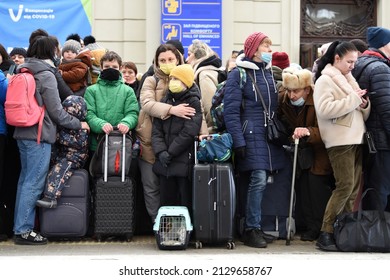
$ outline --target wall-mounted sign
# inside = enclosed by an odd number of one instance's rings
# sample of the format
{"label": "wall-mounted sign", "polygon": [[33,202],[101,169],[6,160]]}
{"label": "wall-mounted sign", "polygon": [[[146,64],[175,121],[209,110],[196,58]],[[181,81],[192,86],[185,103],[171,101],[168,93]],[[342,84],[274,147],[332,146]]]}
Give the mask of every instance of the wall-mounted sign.
{"label": "wall-mounted sign", "polygon": [[28,47],[28,42],[31,32],[39,28],[46,30],[49,34],[57,37],[62,45],[67,36],[73,33],[79,34],[82,38],[91,34],[91,0],[58,0],[54,1],[40,0],[2,0],[0,3],[0,26],[1,42],[8,51],[14,47]]}
{"label": "wall-mounted sign", "polygon": [[187,55],[188,46],[192,44],[192,40],[197,39],[204,41],[206,43],[221,57],[222,51],[222,36],[221,32],[222,28],[222,0],[161,0],[161,43],[165,43],[169,40],[180,40],[184,47]]}

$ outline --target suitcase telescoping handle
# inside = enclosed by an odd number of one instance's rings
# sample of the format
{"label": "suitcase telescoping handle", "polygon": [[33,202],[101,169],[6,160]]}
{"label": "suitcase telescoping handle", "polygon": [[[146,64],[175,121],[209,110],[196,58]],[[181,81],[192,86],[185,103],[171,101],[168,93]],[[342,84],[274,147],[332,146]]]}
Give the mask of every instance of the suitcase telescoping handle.
{"label": "suitcase telescoping handle", "polygon": [[[105,160],[104,161],[104,182],[107,182],[108,172],[108,146],[109,134],[105,134],[104,156]],[[123,135],[122,146],[122,168],[121,181],[124,182],[125,180],[125,152],[126,136],[125,134],[121,134]],[[117,127],[114,127],[114,130],[117,131]]]}
{"label": "suitcase telescoping handle", "polygon": [[198,164],[198,160],[197,153],[199,145],[199,141],[203,140],[204,139],[210,139],[219,135],[220,134],[210,134],[208,135],[196,136],[194,138],[194,156],[195,164]]}
{"label": "suitcase telescoping handle", "polygon": [[197,136],[195,136],[194,141],[194,158],[195,164],[198,164],[197,151],[199,141],[199,137]]}

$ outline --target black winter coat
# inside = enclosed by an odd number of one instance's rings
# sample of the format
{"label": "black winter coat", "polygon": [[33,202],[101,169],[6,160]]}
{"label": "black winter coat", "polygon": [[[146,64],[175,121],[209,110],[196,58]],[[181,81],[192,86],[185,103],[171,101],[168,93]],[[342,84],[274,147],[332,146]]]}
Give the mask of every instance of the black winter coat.
{"label": "black winter coat", "polygon": [[390,62],[382,52],[376,49],[369,49],[359,58],[352,73],[359,83],[360,88],[367,89],[367,92],[376,92],[370,95],[371,109],[370,115],[366,122],[367,131],[370,131],[374,140],[377,150],[390,150]]}
{"label": "black winter coat", "polygon": [[[193,152],[194,138],[198,135],[201,128],[202,119],[202,115],[200,99],[200,92],[198,87],[194,84],[190,89],[184,92],[177,94],[169,92],[161,101],[174,106],[185,103],[196,110],[195,116],[190,119],[186,119],[171,115],[169,119],[162,120],[158,118],[154,118],[153,122],[152,137],[152,145],[154,152],[156,155],[156,161],[153,167],[153,171],[158,175],[169,177],[173,176],[178,177],[185,177],[189,176],[189,172],[193,162]],[[171,163],[165,168],[158,159],[158,155],[163,151],[167,151],[172,157]]]}

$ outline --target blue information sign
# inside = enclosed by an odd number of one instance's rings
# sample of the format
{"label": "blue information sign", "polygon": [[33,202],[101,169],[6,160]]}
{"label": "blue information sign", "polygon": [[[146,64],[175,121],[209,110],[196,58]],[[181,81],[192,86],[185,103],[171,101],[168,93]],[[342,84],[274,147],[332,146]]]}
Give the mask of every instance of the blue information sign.
{"label": "blue information sign", "polygon": [[180,40],[184,46],[187,57],[188,46],[192,45],[192,40],[197,39],[204,41],[206,43],[221,57],[222,51],[222,40],[221,36],[222,24],[222,0],[161,0],[161,43],[165,43],[169,40]]}

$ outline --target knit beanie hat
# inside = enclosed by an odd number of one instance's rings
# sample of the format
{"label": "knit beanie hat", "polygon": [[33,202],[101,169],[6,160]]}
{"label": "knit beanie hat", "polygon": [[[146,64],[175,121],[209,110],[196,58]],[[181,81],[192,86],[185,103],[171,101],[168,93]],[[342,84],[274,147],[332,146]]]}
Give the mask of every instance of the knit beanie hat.
{"label": "knit beanie hat", "polygon": [[304,69],[300,70],[295,67],[286,67],[282,72],[283,87],[290,89],[301,89],[312,86],[312,72],[306,69]]}
{"label": "knit beanie hat", "polygon": [[255,32],[248,36],[244,44],[244,50],[245,56],[251,59],[252,59],[262,41],[267,37],[264,33],[259,32]]}
{"label": "knit beanie hat", "polygon": [[272,55],[272,65],[275,66],[276,66],[283,70],[284,69],[290,66],[290,63],[288,54],[284,52],[274,52]]}
{"label": "knit beanie hat", "polygon": [[182,41],[176,40],[170,40],[166,42],[166,44],[170,44],[176,47],[177,50],[183,55],[184,55],[184,48],[181,42]]}
{"label": "knit beanie hat", "polygon": [[65,111],[69,113],[71,115],[77,118],[81,121],[84,121],[86,117],[87,113],[87,106],[85,101],[83,97],[74,95],[69,95],[62,103],[62,105]]}
{"label": "knit beanie hat", "polygon": [[65,51],[71,50],[74,53],[79,54],[79,53],[81,49],[81,45],[78,41],[71,39],[65,42],[62,48],[62,55],[63,55]]}
{"label": "knit beanie hat", "polygon": [[194,72],[192,67],[188,64],[182,64],[184,65],[175,66],[177,67],[173,68],[170,74],[170,77],[174,77],[178,79],[182,82],[189,88],[193,85],[194,81]]}
{"label": "knit beanie hat", "polygon": [[11,58],[14,55],[21,55],[25,58],[27,57],[27,53],[26,49],[22,48],[14,47],[16,48],[13,48],[9,55]]}
{"label": "knit beanie hat", "polygon": [[367,40],[369,47],[372,47],[378,49],[386,45],[390,42],[390,30],[380,27],[369,27],[367,30]]}

